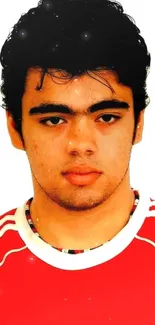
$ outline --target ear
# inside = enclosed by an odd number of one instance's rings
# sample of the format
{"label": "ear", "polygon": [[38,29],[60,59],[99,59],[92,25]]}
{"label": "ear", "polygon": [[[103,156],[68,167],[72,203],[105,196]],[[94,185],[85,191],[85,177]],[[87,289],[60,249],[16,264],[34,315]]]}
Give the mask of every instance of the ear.
{"label": "ear", "polygon": [[144,116],[145,110],[142,110],[139,115],[138,123],[137,124],[135,134],[135,139],[133,144],[139,144],[137,143],[141,142],[143,133],[144,123]]}
{"label": "ear", "polygon": [[13,118],[11,113],[8,111],[6,111],[7,126],[8,130],[11,140],[13,146],[17,149],[24,150],[25,152],[25,150],[24,146],[23,141],[19,133],[16,129],[15,126],[15,122]]}

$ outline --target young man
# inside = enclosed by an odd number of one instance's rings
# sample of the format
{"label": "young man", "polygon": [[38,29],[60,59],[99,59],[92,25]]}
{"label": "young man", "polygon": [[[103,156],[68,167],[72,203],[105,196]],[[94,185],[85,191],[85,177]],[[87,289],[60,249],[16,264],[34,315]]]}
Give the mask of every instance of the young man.
{"label": "young man", "polygon": [[154,274],[155,260],[155,204],[147,197],[147,193],[140,193],[130,187],[129,163],[132,146],[141,141],[143,128],[144,110],[147,105],[146,80],[150,59],[145,42],[135,24],[123,11],[121,5],[107,0],[56,0],[52,2],[48,1],[41,1],[38,6],[21,17],[6,41],[1,51],[2,75],[3,82],[2,89],[9,133],[13,144],[18,149],[25,150],[30,164],[35,195],[22,206],[7,213],[0,218],[0,293],[1,321],[3,325],[36,324],[94,324],[98,325],[102,324],[155,324],[155,278]]}

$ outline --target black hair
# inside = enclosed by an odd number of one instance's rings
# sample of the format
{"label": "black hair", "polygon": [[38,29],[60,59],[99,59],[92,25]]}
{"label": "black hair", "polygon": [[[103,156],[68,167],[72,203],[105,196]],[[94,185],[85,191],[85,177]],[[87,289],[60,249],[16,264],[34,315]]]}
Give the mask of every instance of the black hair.
{"label": "black hair", "polygon": [[70,80],[75,77],[88,73],[92,71],[97,74],[99,70],[108,70],[116,72],[119,82],[131,88],[133,93],[134,100],[135,124],[137,123],[139,114],[147,105],[148,101],[148,97],[146,89],[146,81],[148,69],[150,66],[150,58],[145,41],[141,35],[140,31],[131,17],[124,13],[123,7],[119,3],[106,0],[43,0],[39,2],[37,7],[31,9],[21,17],[10,33],[2,48],[0,56],[2,67],[2,85],[1,89],[3,96],[3,107],[11,112],[15,122],[16,128],[22,136],[22,106],[21,102],[23,97],[28,70],[32,67],[41,68],[42,73],[40,85],[36,85],[36,90],[41,89],[44,79],[45,74],[51,69],[51,71],[65,71],[67,75],[61,77]]}

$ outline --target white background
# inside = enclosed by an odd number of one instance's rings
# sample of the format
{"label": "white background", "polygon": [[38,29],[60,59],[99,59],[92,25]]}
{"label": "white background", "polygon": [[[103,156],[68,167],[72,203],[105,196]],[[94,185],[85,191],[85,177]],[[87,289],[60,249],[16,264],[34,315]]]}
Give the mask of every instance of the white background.
{"label": "white background", "polygon": [[[143,140],[141,144],[134,147],[133,150],[131,162],[131,185],[137,188],[141,188],[146,190],[150,196],[155,197],[155,113],[155,37],[154,32],[155,28],[154,9],[154,0],[119,0],[124,7],[125,11],[135,19],[137,25],[140,29],[142,34],[145,39],[152,57],[151,71],[148,78],[147,87],[151,101],[145,113],[145,123]],[[26,155],[24,152],[14,149],[12,145],[7,132],[5,116],[5,111],[0,107],[0,214],[4,213],[22,204],[33,195],[33,191],[30,171]],[[12,27],[18,20],[21,14],[25,13],[29,9],[37,5],[37,0],[14,0],[4,1],[0,0],[0,49]],[[0,94],[0,106],[2,103],[2,99]]]}

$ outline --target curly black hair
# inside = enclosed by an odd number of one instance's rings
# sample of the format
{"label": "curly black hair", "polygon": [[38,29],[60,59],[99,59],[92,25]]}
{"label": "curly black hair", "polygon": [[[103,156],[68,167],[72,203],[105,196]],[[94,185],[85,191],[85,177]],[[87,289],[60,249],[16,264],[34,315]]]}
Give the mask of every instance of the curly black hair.
{"label": "curly black hair", "polygon": [[78,76],[89,73],[90,71],[107,70],[113,71],[117,74],[119,82],[131,88],[133,93],[134,101],[135,122],[137,122],[140,111],[146,108],[149,99],[146,89],[146,81],[148,70],[150,66],[150,56],[145,41],[141,35],[140,31],[131,17],[124,13],[123,7],[119,3],[106,0],[43,0],[39,2],[37,7],[31,9],[21,17],[10,33],[1,50],[0,59],[2,66],[2,85],[1,89],[3,96],[3,108],[10,111],[14,119],[17,131],[22,135],[22,106],[21,102],[24,93],[26,78],[29,68],[33,67],[37,67],[41,68],[42,74],[40,85],[36,85],[38,92],[42,86],[45,74],[51,69],[66,72],[66,79],[71,79]]}

